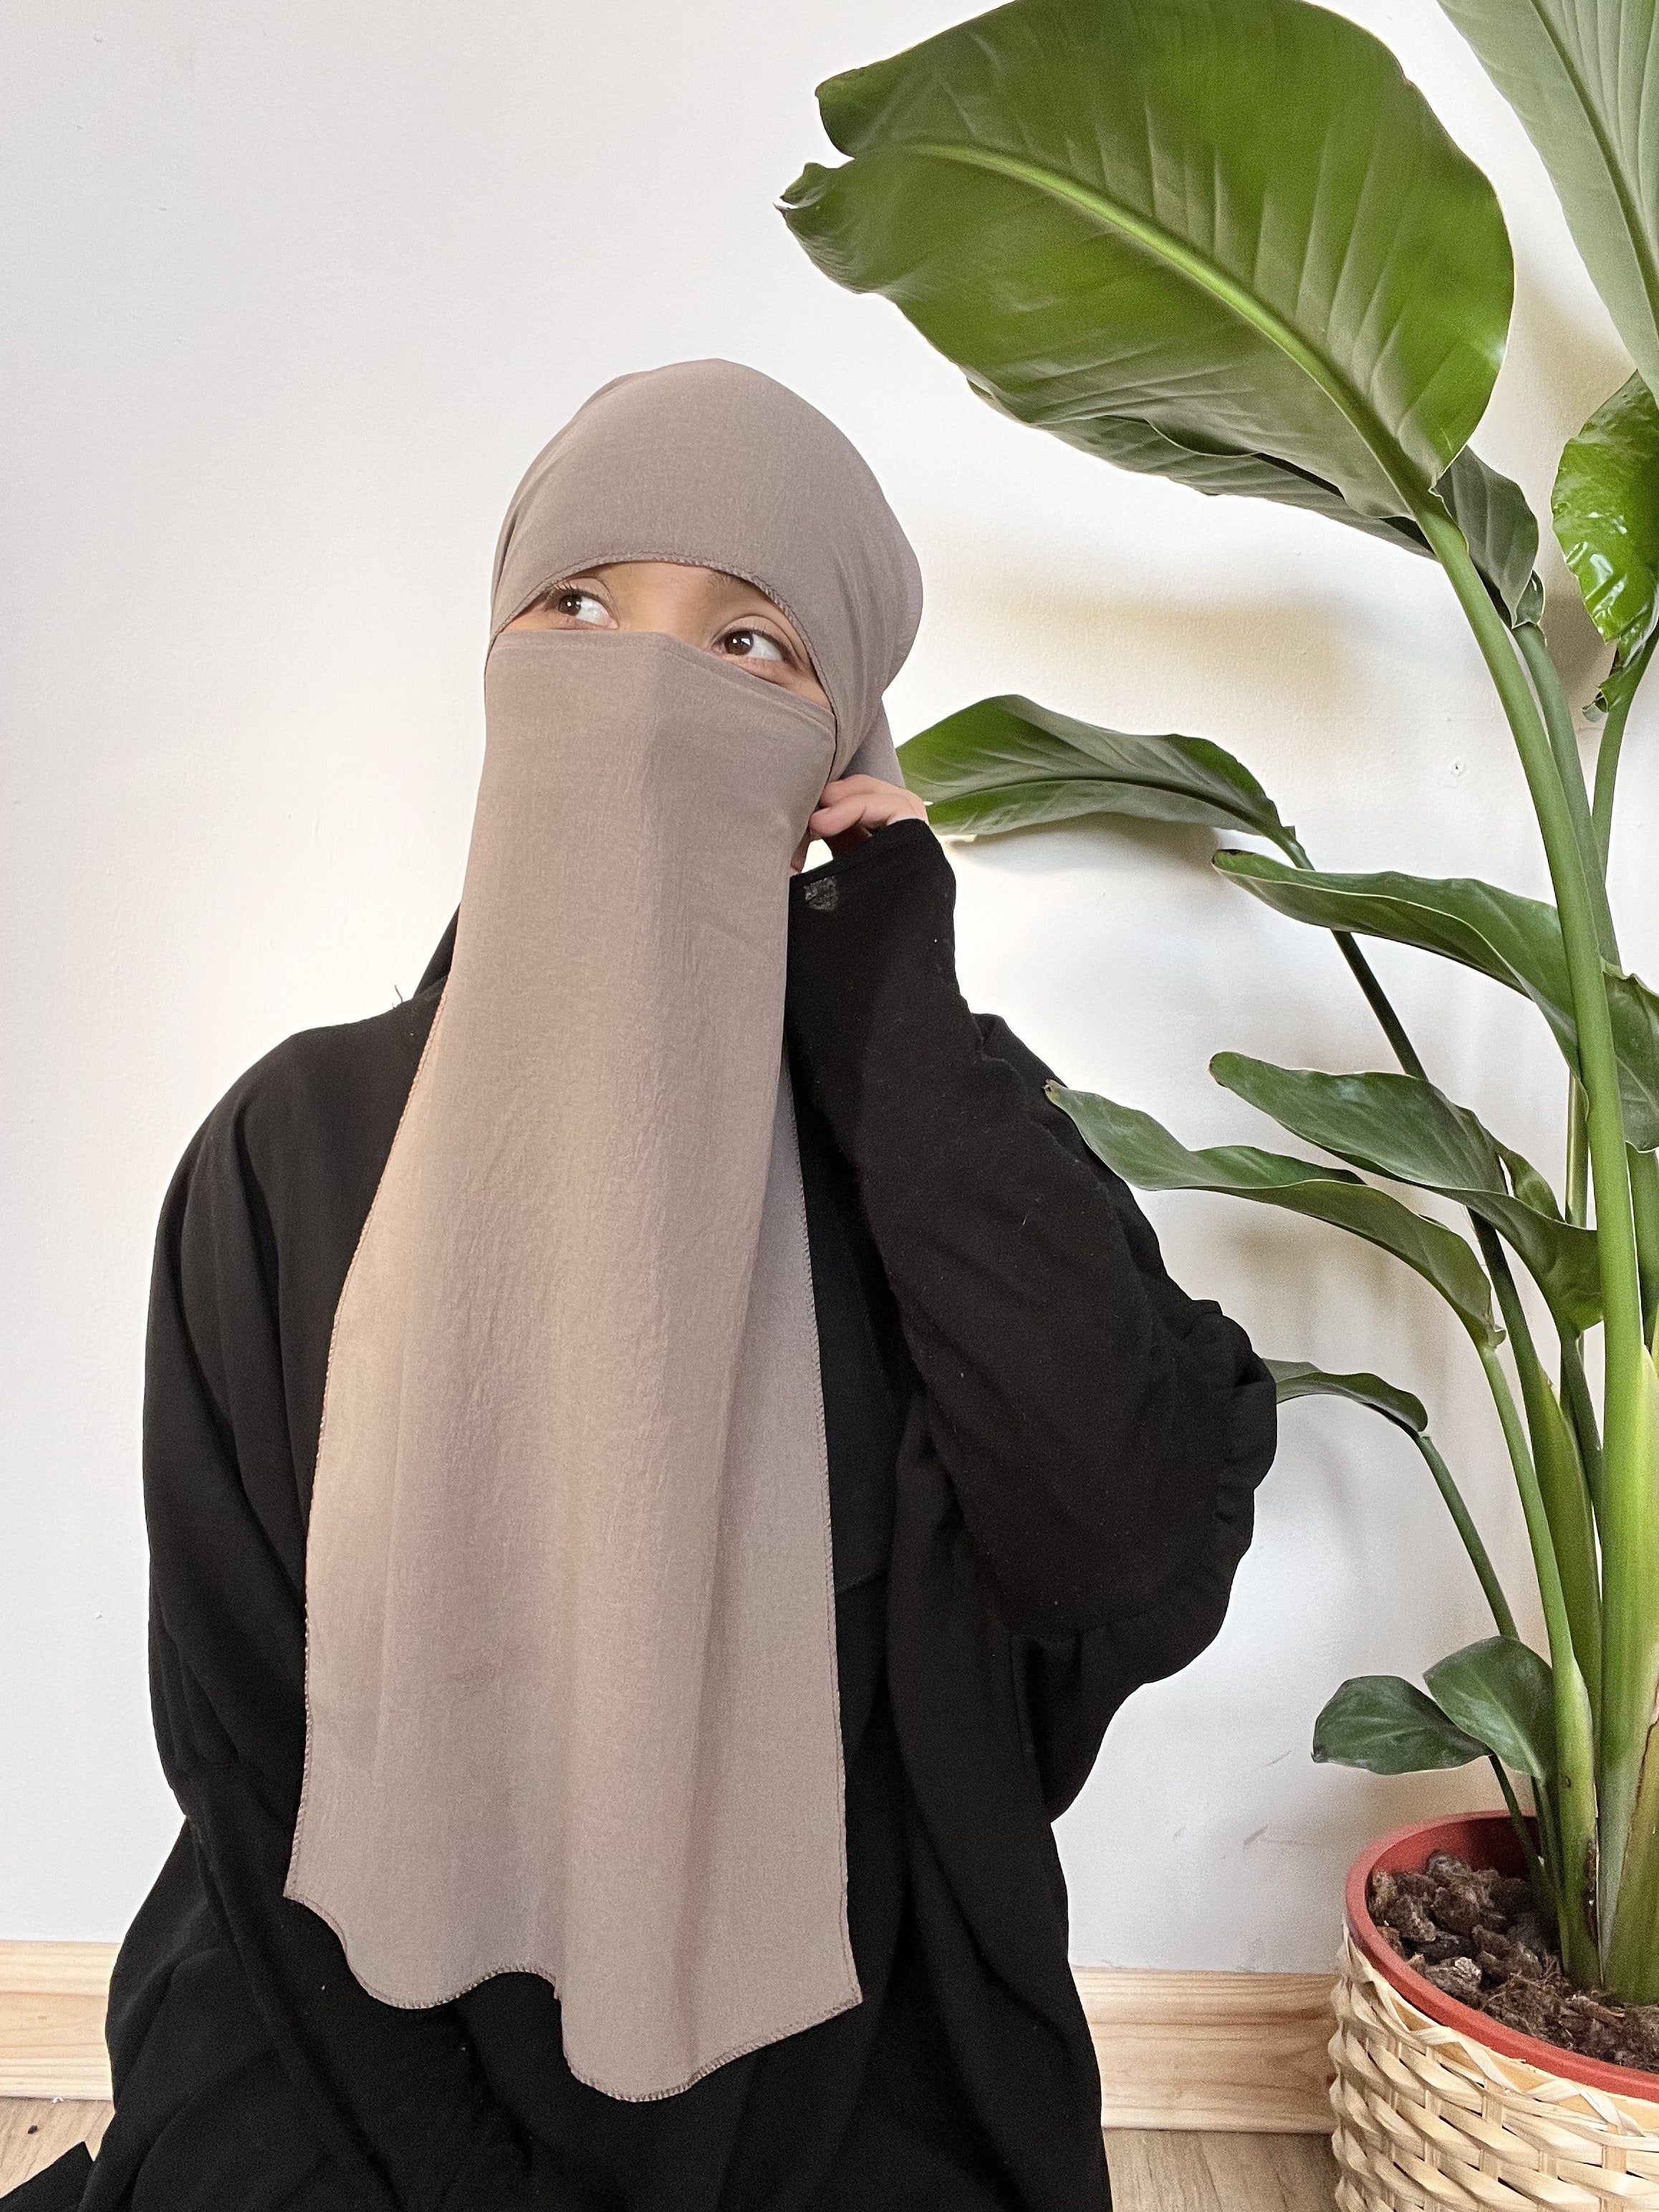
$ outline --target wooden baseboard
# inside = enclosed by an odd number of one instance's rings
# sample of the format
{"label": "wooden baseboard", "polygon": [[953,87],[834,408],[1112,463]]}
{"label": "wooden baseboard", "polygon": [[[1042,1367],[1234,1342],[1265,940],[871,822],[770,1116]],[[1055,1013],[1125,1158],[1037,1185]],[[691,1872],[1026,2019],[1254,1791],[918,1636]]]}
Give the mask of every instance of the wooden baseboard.
{"label": "wooden baseboard", "polygon": [[[1076,1975],[1098,2054],[1103,2080],[1103,2124],[1109,2129],[1224,2130],[1267,2133],[1325,2133],[1330,2125],[1325,2047],[1333,2029],[1329,1976],[1079,1969]],[[0,1942],[0,2097],[106,2099],[111,2092],[102,2024],[113,1945]]]}
{"label": "wooden baseboard", "polygon": [[1332,2124],[1327,2046],[1334,2030],[1330,1975],[1077,1969],[1076,1977],[1095,2042],[1103,2081],[1103,2124],[1107,2129],[1328,2134]]}
{"label": "wooden baseboard", "polygon": [[0,1942],[0,2096],[106,2100],[110,2096],[109,2069],[103,2031],[108,1982],[117,1946],[89,1943]]}

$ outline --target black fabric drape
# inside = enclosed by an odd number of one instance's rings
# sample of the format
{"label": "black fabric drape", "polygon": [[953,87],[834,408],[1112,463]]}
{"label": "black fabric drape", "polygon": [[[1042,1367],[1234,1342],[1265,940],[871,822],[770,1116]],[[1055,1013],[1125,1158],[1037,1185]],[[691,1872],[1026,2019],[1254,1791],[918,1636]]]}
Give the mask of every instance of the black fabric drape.
{"label": "black fabric drape", "polygon": [[1108,2201],[1094,2054],[1067,1962],[1066,1893],[1049,1823],[1085,1780],[1111,1713],[1135,1686],[1186,1663],[1218,1629],[1274,1438],[1272,1385],[1237,1327],[1173,1285],[1135,1203],[1042,1094],[1045,1070],[1000,1022],[970,1015],[954,979],[951,870],[924,824],[899,823],[792,887],[788,1010],[830,1441],[849,1850],[849,1911],[865,2003],[653,2105],[623,2106],[576,2083],[562,2063],[556,1996],[536,1977],[501,1976],[448,2008],[400,2012],[362,1992],[325,1924],[281,1897],[303,1756],[304,1540],[332,1314],[447,971],[447,941],[413,1000],[370,1021],[291,1038],[234,1085],[189,1147],[163,1209],[151,1310],[145,1442],[156,1735],[186,1826],[120,1952],[108,2013],[117,2110],[97,2161],[60,2160],[38,2203],[91,2212],[332,2212],[348,2207],[547,2212],[1099,2212]]}

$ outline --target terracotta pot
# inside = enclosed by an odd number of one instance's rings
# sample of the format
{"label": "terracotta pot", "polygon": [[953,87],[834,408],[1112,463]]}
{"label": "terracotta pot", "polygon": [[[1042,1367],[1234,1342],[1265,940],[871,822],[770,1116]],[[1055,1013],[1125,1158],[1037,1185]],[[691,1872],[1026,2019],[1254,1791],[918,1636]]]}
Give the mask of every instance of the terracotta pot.
{"label": "terracotta pot", "polygon": [[1492,1813],[1418,1825],[1388,1836],[1358,1859],[1346,1882],[1346,1928],[1334,2002],[1339,2027],[1329,2047],[1336,2075],[1332,2087],[1340,2212],[1459,2212],[1496,2208],[1651,2208],[1659,2212],[1659,2075],[1587,2059],[1510,2030],[1444,1994],[1408,1967],[1380,1936],[1365,1903],[1371,1874],[1377,1869],[1419,1871],[1440,1850],[1510,1875],[1525,1872],[1519,1844],[1505,1815]]}
{"label": "terracotta pot", "polygon": [[1458,1817],[1398,1830],[1364,1852],[1350,1871],[1345,1897],[1346,1923],[1356,1944],[1395,1989],[1431,2019],[1476,2038],[1488,2047],[1544,2070],[1610,2092],[1659,2104],[1659,2075],[1589,2059],[1511,2030],[1448,1996],[1407,1966],[1381,1936],[1365,1904],[1371,1876],[1376,1871],[1422,1871],[1431,1856],[1439,1852],[1455,1854],[1474,1868],[1492,1868],[1508,1875],[1524,1875],[1526,1870],[1518,1840],[1506,1814],[1493,1813]]}

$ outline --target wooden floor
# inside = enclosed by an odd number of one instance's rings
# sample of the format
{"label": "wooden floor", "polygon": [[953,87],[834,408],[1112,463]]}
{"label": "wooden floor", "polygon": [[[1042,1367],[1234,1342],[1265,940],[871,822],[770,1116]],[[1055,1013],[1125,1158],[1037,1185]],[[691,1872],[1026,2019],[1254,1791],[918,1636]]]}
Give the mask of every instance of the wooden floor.
{"label": "wooden floor", "polygon": [[[1335,2170],[1324,2139],[1309,2136],[1273,2136],[1214,2133],[1153,2134],[1115,2131],[1107,2137],[1115,2212],[1331,2212]],[[40,2102],[0,2099],[0,2195],[85,2139],[94,2148],[111,2110],[107,2105],[70,2101]]]}
{"label": "wooden floor", "polygon": [[1115,2212],[1333,2212],[1337,2171],[1328,2141],[1314,2135],[1257,2136],[1224,2132],[1141,2133],[1113,2130],[1106,2137]]}
{"label": "wooden floor", "polygon": [[108,2104],[65,2100],[40,2102],[0,2098],[0,2196],[85,2140],[94,2150],[112,2109]]}

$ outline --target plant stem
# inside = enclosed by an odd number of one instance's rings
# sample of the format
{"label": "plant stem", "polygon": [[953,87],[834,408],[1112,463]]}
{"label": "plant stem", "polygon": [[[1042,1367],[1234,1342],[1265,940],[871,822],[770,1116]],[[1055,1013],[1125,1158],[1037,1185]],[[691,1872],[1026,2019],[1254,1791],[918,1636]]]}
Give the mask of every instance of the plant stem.
{"label": "plant stem", "polygon": [[1593,1511],[1599,1528],[1601,1513],[1602,1455],[1595,1407],[1584,1368],[1580,1339],[1563,1330],[1559,1337],[1564,1398],[1573,1426]]}
{"label": "plant stem", "polygon": [[1565,1173],[1565,1214],[1569,1222],[1582,1226],[1588,1222],[1588,1130],[1587,1098],[1577,1075],[1568,1072],[1568,1113]]}
{"label": "plant stem", "polygon": [[[1616,968],[1622,965],[1606,881],[1616,780],[1625,731],[1637,689],[1653,651],[1653,639],[1613,682],[1613,696],[1596,758],[1594,805],[1588,799],[1570,708],[1539,629],[1528,623],[1515,632],[1542,709],[1595,904],[1602,957]],[[1659,1170],[1650,1155],[1632,1151],[1629,1162],[1638,1250],[1644,1338],[1650,1342],[1659,1310]],[[1584,1117],[1581,1091],[1576,1085],[1570,1097],[1567,1175],[1568,1218],[1583,1222],[1584,1215]]]}
{"label": "plant stem", "polygon": [[1595,1537],[1588,1491],[1570,1431],[1542,1368],[1506,1255],[1489,1224],[1475,1220],[1482,1255],[1491,1275],[1510,1343],[1526,1413],[1534,1466],[1563,1589],[1573,1646],[1588,1690],[1593,1718],[1599,1712],[1601,1665],[1601,1595],[1597,1580]]}
{"label": "plant stem", "polygon": [[[1601,1850],[1601,1927],[1611,1924],[1608,1901],[1616,1900],[1659,1671],[1659,1513],[1656,1510],[1651,1362],[1644,1341],[1632,1203],[1626,1161],[1620,1082],[1594,899],[1557,762],[1510,637],[1473,565],[1462,536],[1433,502],[1425,502],[1415,518],[1444,568],[1488,666],[1510,726],[1537,816],[1554,890],[1577,1024],[1578,1069],[1589,1097],[1589,1146],[1602,1285],[1606,1372],[1603,1459],[1604,1656]],[[1564,1837],[1570,1899],[1576,1891],[1595,1838],[1568,1788],[1567,1745],[1562,1740]],[[1564,1931],[1571,1931],[1579,1916],[1565,1899]],[[1557,1680],[1558,1723],[1571,1701]]]}
{"label": "plant stem", "polygon": [[1544,721],[1589,894],[1603,958],[1617,963],[1617,944],[1605,880],[1604,862],[1595,830],[1571,713],[1540,629],[1534,623],[1522,623],[1511,633],[1529,674]]}
{"label": "plant stem", "polygon": [[1659,1896],[1659,1759],[1655,1757],[1656,1731],[1650,1728],[1640,1761],[1635,1801],[1613,1917],[1603,1947],[1609,1986],[1636,2002],[1650,2002],[1659,2000],[1659,1956],[1656,1956],[1656,1898]]}
{"label": "plant stem", "polygon": [[1559,1824],[1556,1818],[1548,1786],[1534,1781],[1531,1789],[1538,1828],[1540,1850],[1546,1867],[1549,1885],[1551,1906],[1549,1926],[1559,1948],[1560,1942],[1560,1901],[1564,1887]]}
{"label": "plant stem", "polygon": [[1521,1641],[1515,1620],[1491,1559],[1455,1480],[1437,1447],[1427,1435],[1410,1431],[1426,1463],[1456,1528],[1486,1599],[1499,1633]]}
{"label": "plant stem", "polygon": [[1337,945],[1406,1073],[1422,1078],[1425,1073],[1408,1036],[1364,955],[1349,932],[1333,932]]}
{"label": "plant stem", "polygon": [[[1522,623],[1514,632],[1540,703],[1591,892],[1603,957],[1617,960],[1616,935],[1605,884],[1606,842],[1598,831],[1585,787],[1583,766],[1570,708],[1540,628]],[[1584,1472],[1590,1486],[1599,1526],[1601,1449],[1584,1378],[1579,1340],[1562,1333],[1562,1389],[1571,1407]],[[1588,1101],[1577,1076],[1569,1073],[1565,1183],[1566,1219],[1577,1226],[1588,1223]],[[1609,781],[1606,802],[1610,811],[1612,794]],[[1598,797],[1601,755],[1598,753]]]}
{"label": "plant stem", "polygon": [[1596,757],[1592,815],[1600,860],[1604,872],[1608,861],[1615,786],[1623,741],[1635,694],[1659,643],[1658,631],[1625,667],[1613,671],[1602,690],[1608,708]]}
{"label": "plant stem", "polygon": [[[1625,726],[1652,641],[1617,685],[1596,761],[1596,799],[1594,810],[1587,794],[1571,709],[1538,626],[1523,623],[1514,632],[1541,707],[1590,891],[1602,957],[1615,968],[1623,965],[1605,881],[1615,782]],[[1659,1311],[1659,1171],[1650,1155],[1632,1151],[1628,1164],[1634,1209],[1644,1338],[1650,1340]],[[1570,1105],[1568,1196],[1571,1203],[1575,1111]],[[1583,1205],[1583,1170],[1578,1168],[1578,1204]]]}
{"label": "plant stem", "polygon": [[1509,1449],[1536,1569],[1550,1650],[1557,1729],[1558,1796],[1561,1826],[1560,1941],[1564,1966],[1577,1986],[1589,1985],[1596,1966],[1593,1887],[1595,1847],[1595,1781],[1594,1729],[1588,1695],[1575,1651],[1569,1614],[1548,1521],[1523,1423],[1495,1350],[1477,1346]]}
{"label": "plant stem", "polygon": [[[1422,1064],[1401,1020],[1353,934],[1348,932],[1334,929],[1331,934],[1402,1067],[1409,1073],[1426,1080]],[[1298,840],[1291,837],[1281,842],[1281,848],[1297,869],[1312,870],[1312,860]]]}
{"label": "plant stem", "polygon": [[1503,1765],[1495,1755],[1488,1756],[1507,1808],[1512,1826],[1520,1844],[1536,1902],[1553,1918],[1555,1911],[1553,1887],[1540,1856],[1533,1844],[1522,1807]]}
{"label": "plant stem", "polygon": [[1656,1322],[1659,1320],[1659,1165],[1653,1153],[1630,1147],[1628,1163],[1636,1230],[1644,1334],[1650,1346],[1654,1341]]}
{"label": "plant stem", "polygon": [[[1653,641],[1618,684],[1597,757],[1595,799],[1593,808],[1584,786],[1582,760],[1565,694],[1537,625],[1523,623],[1514,632],[1541,707],[1596,915],[1598,938],[1603,959],[1616,969],[1623,964],[1605,881],[1616,776],[1626,722]],[[1659,1170],[1650,1156],[1632,1150],[1628,1164],[1634,1211],[1644,1338],[1650,1342],[1659,1310]],[[1573,1079],[1569,1104],[1567,1172],[1568,1218],[1582,1224],[1586,1218],[1586,1111],[1582,1087]]]}

